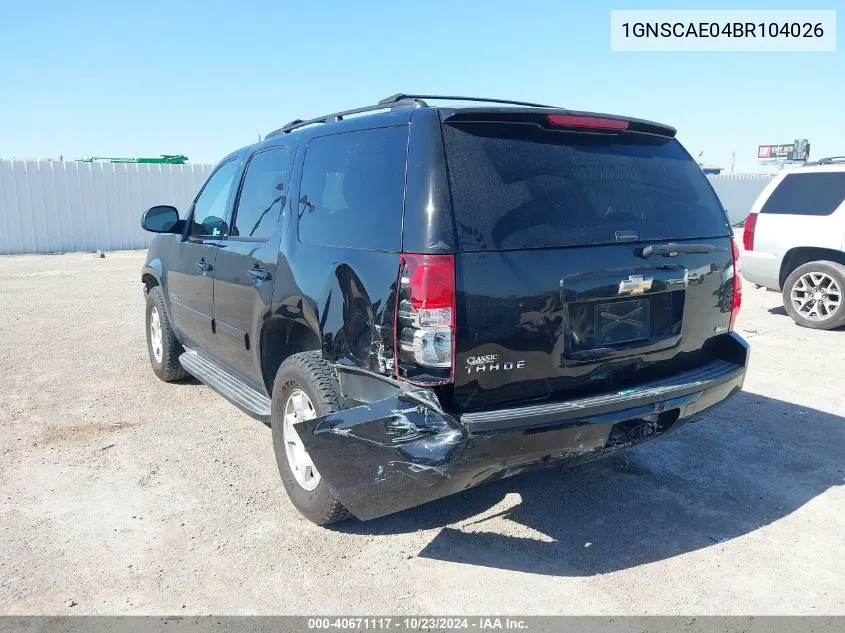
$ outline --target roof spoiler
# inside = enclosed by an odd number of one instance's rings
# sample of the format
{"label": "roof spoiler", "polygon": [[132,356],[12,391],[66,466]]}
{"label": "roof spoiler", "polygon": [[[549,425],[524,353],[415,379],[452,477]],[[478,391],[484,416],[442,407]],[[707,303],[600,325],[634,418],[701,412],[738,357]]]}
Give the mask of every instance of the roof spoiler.
{"label": "roof spoiler", "polygon": [[[443,117],[444,122],[459,123],[494,122],[506,122],[538,125],[553,130],[566,128],[572,130],[604,134],[608,133],[633,132],[672,138],[676,136],[677,130],[670,126],[651,121],[606,114],[549,108],[516,109],[512,108],[467,108],[454,111]],[[607,126],[600,123],[606,122]]]}

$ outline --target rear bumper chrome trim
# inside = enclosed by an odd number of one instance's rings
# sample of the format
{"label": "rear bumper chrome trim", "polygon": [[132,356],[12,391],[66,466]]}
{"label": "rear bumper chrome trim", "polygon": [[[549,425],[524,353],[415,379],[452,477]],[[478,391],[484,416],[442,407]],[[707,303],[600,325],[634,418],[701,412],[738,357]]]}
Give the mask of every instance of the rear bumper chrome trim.
{"label": "rear bumper chrome trim", "polygon": [[460,422],[473,432],[518,426],[531,426],[548,421],[558,422],[588,417],[621,409],[628,409],[647,404],[671,399],[703,391],[733,380],[744,378],[745,366],[724,360],[716,360],[693,370],[680,373],[672,377],[609,393],[566,401],[508,408],[479,412],[467,413],[460,416]]}

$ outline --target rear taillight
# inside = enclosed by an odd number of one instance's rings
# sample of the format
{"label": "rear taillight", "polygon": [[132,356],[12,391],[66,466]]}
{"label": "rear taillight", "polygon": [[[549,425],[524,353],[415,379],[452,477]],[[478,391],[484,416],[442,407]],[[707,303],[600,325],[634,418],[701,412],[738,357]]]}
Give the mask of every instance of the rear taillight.
{"label": "rear taillight", "polygon": [[395,320],[395,338],[396,370],[399,378],[419,385],[435,385],[449,383],[453,380],[456,303],[454,255],[444,255],[402,254],[400,262]]}
{"label": "rear taillight", "polygon": [[758,215],[757,213],[750,213],[745,220],[744,228],[743,241],[744,249],[748,251],[753,251],[756,226]]}
{"label": "rear taillight", "polygon": [[740,261],[740,253],[735,239],[732,236],[731,240],[733,260],[733,283],[731,309],[729,325],[729,329],[733,331],[738,314],[741,306],[742,294],[741,266]]}
{"label": "rear taillight", "polygon": [[628,121],[601,117],[570,115],[562,115],[552,114],[547,116],[548,121],[553,125],[558,126],[597,129],[622,130],[627,130],[629,125]]}

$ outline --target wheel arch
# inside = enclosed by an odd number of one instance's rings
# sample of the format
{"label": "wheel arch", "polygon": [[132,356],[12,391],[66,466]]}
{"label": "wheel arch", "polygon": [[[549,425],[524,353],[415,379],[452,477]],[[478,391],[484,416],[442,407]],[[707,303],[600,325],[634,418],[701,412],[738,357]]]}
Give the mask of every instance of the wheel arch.
{"label": "wheel arch", "polygon": [[310,327],[301,321],[279,316],[274,316],[266,320],[262,328],[260,339],[260,363],[262,378],[268,393],[272,393],[274,380],[279,367],[286,359],[295,354],[308,351],[322,351],[322,343],[319,334]]}
{"label": "wheel arch", "polygon": [[153,287],[161,285],[159,280],[154,274],[147,272],[143,272],[141,280],[144,287],[144,293],[147,294]]}
{"label": "wheel arch", "polygon": [[823,260],[832,261],[840,264],[845,265],[845,252],[833,249],[813,247],[797,247],[791,249],[785,253],[781,263],[779,275],[779,280],[780,288],[785,288],[785,283],[790,274],[799,267],[810,262]]}
{"label": "wheel arch", "polygon": [[163,268],[161,260],[156,258],[148,261],[144,266],[142,270],[141,280],[144,287],[144,292],[146,295],[153,286],[162,286]]}

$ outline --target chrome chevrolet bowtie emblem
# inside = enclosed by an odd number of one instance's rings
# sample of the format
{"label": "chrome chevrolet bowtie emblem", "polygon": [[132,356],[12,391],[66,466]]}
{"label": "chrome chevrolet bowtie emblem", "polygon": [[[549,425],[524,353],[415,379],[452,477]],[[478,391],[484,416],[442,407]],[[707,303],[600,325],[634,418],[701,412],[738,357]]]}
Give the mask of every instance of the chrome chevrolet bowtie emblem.
{"label": "chrome chevrolet bowtie emblem", "polygon": [[651,288],[654,279],[650,277],[646,278],[641,275],[630,275],[628,280],[622,280],[619,285],[618,294],[625,294],[640,295]]}

